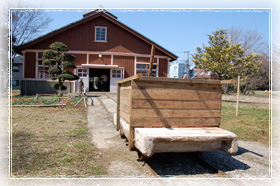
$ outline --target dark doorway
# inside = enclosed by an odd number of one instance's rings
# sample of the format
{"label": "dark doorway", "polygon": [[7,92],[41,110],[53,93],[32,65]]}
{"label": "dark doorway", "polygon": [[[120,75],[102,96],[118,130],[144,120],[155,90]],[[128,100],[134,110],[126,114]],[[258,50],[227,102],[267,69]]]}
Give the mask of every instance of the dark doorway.
{"label": "dark doorway", "polygon": [[[110,90],[110,69],[89,69],[89,91],[102,91],[109,92]],[[102,80],[106,79],[106,75],[107,77],[107,82],[105,82]],[[102,77],[103,75],[103,79]],[[105,78],[104,77],[105,75]]]}

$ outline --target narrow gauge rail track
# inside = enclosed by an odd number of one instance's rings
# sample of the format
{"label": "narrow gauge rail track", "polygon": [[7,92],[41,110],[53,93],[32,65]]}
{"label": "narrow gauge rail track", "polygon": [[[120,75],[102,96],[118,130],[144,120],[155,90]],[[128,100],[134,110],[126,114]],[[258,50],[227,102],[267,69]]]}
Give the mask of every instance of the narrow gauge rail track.
{"label": "narrow gauge rail track", "polygon": [[205,161],[198,156],[200,155],[195,154],[197,155],[193,154],[191,157],[194,161],[202,167],[209,171],[209,172],[214,174],[218,174],[220,176],[229,178],[228,177],[230,176],[228,175],[224,172],[223,171],[218,169],[210,164],[209,164]]}
{"label": "narrow gauge rail track", "polygon": [[[204,161],[204,160],[200,158],[198,153],[194,153],[190,156],[187,157],[190,158],[199,165],[210,173],[213,174],[217,174],[217,176],[225,178],[230,178],[230,176],[221,170],[220,170]],[[138,161],[142,161],[143,162],[143,166],[145,166],[150,173],[153,178],[160,178],[161,176],[157,174],[157,173],[149,164],[149,159],[147,160],[140,160],[140,154],[138,154],[139,158]],[[105,105],[100,97],[97,97],[99,101],[106,111],[111,118],[113,119],[109,111]],[[116,102],[114,99],[106,94],[104,94],[108,99],[112,99],[115,103]],[[126,144],[128,147],[128,141],[126,138]],[[122,136],[120,137],[125,138],[124,136],[122,137]]]}
{"label": "narrow gauge rail track", "polygon": [[[206,170],[211,174],[215,174],[220,177],[226,178],[230,178],[230,176],[221,170],[220,170],[213,166],[207,163],[207,162],[200,158],[198,154],[197,153],[191,154],[193,155],[188,156],[189,159],[190,157],[193,161]],[[150,173],[153,178],[160,178],[161,176],[157,174],[157,173],[149,164],[149,159],[147,160],[143,160],[143,166],[145,166]],[[137,160],[140,161],[142,160]]]}

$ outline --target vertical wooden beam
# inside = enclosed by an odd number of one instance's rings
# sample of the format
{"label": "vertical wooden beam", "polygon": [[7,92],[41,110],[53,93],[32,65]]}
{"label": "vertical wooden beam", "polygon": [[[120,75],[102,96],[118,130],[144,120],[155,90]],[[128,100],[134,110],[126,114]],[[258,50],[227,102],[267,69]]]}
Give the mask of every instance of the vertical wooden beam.
{"label": "vertical wooden beam", "polygon": [[22,69],[22,80],[26,79],[25,78],[25,59],[26,55],[25,57],[25,52],[22,52],[23,56],[23,60]]}
{"label": "vertical wooden beam", "polygon": [[111,55],[111,65],[113,65],[113,55]]}
{"label": "vertical wooden beam", "polygon": [[153,65],[155,50],[155,45],[152,45],[151,50],[150,62],[149,67],[148,77],[151,77],[152,73]]}
{"label": "vertical wooden beam", "polygon": [[116,117],[116,129],[117,131],[120,130],[120,84],[117,84],[117,106],[116,110],[117,108],[116,112],[117,110]]}
{"label": "vertical wooden beam", "polygon": [[136,75],[136,70],[137,64],[136,66],[137,60],[137,56],[135,56],[134,61],[134,75]]}
{"label": "vertical wooden beam", "polygon": [[134,146],[134,127],[132,125],[132,113],[133,97],[133,89],[135,84],[134,80],[131,80],[131,87],[130,92],[131,90],[130,94],[131,92],[130,97],[130,106],[131,104],[130,110],[130,114],[129,129],[129,141],[128,139],[129,145],[128,143],[129,150],[132,150]]}
{"label": "vertical wooden beam", "polygon": [[39,63],[38,58],[38,52],[36,52],[36,57],[35,62],[36,60],[35,65],[35,78],[38,79],[38,61]]}
{"label": "vertical wooden beam", "polygon": [[240,76],[238,76],[238,85],[237,98],[236,112],[236,116],[238,116],[238,113],[239,101],[240,87]]}

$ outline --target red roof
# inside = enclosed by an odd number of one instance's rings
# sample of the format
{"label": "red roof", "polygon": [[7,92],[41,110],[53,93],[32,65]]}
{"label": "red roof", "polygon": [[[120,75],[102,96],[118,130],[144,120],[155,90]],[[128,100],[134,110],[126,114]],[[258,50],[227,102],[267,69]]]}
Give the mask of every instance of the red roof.
{"label": "red roof", "polygon": [[193,79],[211,79],[211,72],[209,73],[210,72],[205,72],[205,70],[204,69],[200,69],[194,68],[194,75]]}

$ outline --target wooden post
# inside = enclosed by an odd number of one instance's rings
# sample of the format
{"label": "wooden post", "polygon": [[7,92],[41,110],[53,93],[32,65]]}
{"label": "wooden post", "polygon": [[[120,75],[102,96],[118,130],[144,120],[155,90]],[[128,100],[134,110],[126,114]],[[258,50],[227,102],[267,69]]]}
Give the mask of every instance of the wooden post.
{"label": "wooden post", "polygon": [[133,89],[135,84],[134,80],[131,80],[131,84],[130,97],[130,106],[131,104],[130,112],[129,127],[129,132],[128,145],[130,152],[133,149],[134,145],[134,127],[132,125],[132,113],[133,97]]}
{"label": "wooden post", "polygon": [[116,117],[116,129],[117,131],[120,130],[120,83],[118,83],[117,86],[117,108],[116,112],[117,110]]}
{"label": "wooden post", "polygon": [[238,113],[239,101],[240,87],[240,76],[238,76],[238,86],[237,95],[237,99],[236,112],[236,116],[238,116]]}
{"label": "wooden post", "polygon": [[152,74],[153,64],[154,59],[155,47],[156,46],[152,45],[151,50],[150,62],[149,67],[148,77],[151,77]]}

